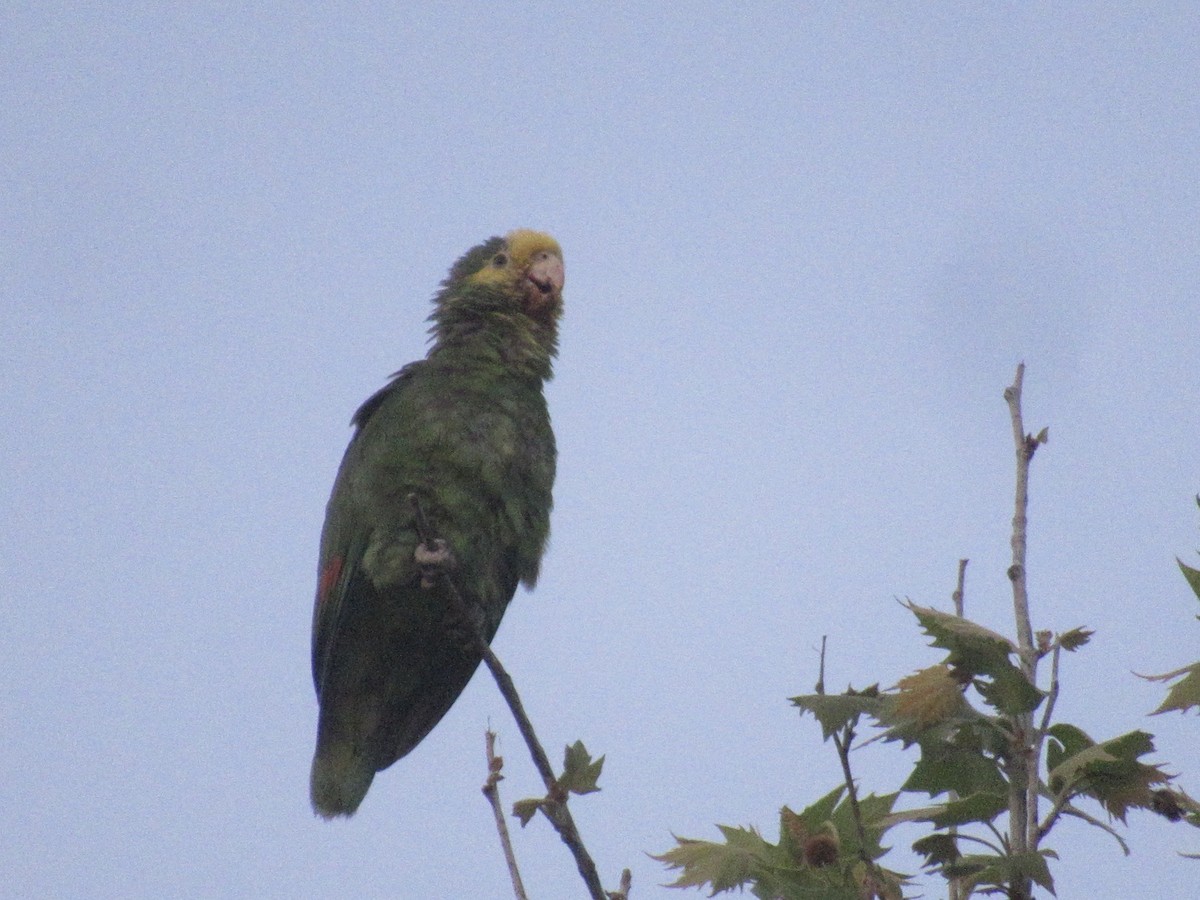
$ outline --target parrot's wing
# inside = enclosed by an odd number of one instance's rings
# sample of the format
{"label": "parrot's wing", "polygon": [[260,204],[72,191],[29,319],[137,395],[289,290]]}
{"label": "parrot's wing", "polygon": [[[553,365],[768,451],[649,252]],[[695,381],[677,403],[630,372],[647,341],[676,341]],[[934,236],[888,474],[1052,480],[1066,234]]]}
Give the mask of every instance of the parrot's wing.
{"label": "parrot's wing", "polygon": [[319,699],[336,643],[339,627],[345,616],[345,606],[351,594],[350,585],[358,573],[366,543],[364,539],[357,542],[358,546],[347,547],[344,553],[338,552],[323,561],[314,609],[312,651],[312,671],[317,694]]}
{"label": "parrot's wing", "polygon": [[369,419],[392,393],[399,391],[409,382],[418,368],[425,364],[423,360],[410,363],[391,375],[387,384],[373,394],[360,406],[352,417],[351,424],[357,427],[354,438],[358,438]]}
{"label": "parrot's wing", "polygon": [[[320,697],[339,632],[346,618],[346,605],[355,593],[351,588],[359,573],[370,533],[343,521],[336,530],[336,536],[329,546],[323,538],[317,593],[314,606],[312,636],[312,672],[317,693]],[[359,451],[358,443],[369,420],[391,396],[404,390],[422,362],[417,360],[393,374],[386,385],[368,398],[357,410],[351,420],[356,430],[346,450],[334,491],[336,495],[346,481],[347,471],[358,457]],[[329,533],[331,524],[327,513],[326,529]]]}

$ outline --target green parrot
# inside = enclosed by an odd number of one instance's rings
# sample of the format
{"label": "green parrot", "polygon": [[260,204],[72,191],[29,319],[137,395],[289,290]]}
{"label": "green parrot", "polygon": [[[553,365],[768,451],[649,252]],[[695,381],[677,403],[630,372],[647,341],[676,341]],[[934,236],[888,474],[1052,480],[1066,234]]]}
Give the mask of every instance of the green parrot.
{"label": "green parrot", "polygon": [[519,581],[533,587],[548,537],[557,451],[542,386],[551,377],[565,280],[561,249],[551,236],[523,228],[473,247],[454,264],[434,299],[431,347],[425,359],[408,364],[357,410],[351,423],[356,427],[333,486],[322,533],[312,636],[312,668],[320,710],[310,788],[314,812],[326,818],[355,813],[376,774],[411,751],[441,719],[467,685],[481,659],[464,638],[463,621],[455,615],[445,578],[431,578],[419,560],[415,497],[432,535],[444,540],[443,567],[487,641],[492,640]]}

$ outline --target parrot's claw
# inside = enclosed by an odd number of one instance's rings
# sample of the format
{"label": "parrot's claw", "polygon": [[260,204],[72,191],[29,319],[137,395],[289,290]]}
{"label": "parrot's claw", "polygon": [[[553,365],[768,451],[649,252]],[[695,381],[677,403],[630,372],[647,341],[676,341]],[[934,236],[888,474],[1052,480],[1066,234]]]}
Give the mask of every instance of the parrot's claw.
{"label": "parrot's claw", "polygon": [[450,567],[453,561],[453,556],[446,541],[442,539],[434,539],[431,541],[418,544],[414,552],[414,560],[421,569],[421,586],[425,589],[432,588],[436,582],[438,575]]}

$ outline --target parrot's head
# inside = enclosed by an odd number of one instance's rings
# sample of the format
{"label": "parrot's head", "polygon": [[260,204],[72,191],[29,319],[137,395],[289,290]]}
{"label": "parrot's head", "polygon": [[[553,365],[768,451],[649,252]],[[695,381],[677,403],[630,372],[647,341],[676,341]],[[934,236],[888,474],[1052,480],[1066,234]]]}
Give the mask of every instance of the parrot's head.
{"label": "parrot's head", "polygon": [[502,237],[493,237],[471,249],[454,264],[435,299],[433,334],[439,343],[453,340],[457,336],[486,333],[498,336],[514,332],[533,339],[551,357],[555,351],[558,321],[563,307],[564,266],[562,252],[558,242],[548,234],[526,229],[517,229]]}

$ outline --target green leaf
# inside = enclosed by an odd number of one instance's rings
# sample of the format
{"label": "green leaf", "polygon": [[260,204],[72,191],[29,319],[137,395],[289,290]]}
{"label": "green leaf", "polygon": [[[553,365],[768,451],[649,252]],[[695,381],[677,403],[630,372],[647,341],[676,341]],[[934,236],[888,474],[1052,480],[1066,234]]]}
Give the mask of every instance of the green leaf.
{"label": "green leaf", "polygon": [[844,785],[838,785],[834,789],[799,813],[792,812],[788,807],[784,807],[785,814],[792,816],[809,832],[818,832],[831,817],[845,791]]}
{"label": "green leaf", "polygon": [[1066,758],[1049,770],[1048,779],[1050,789],[1056,794],[1072,793],[1076,783],[1085,777],[1090,767],[1100,763],[1116,762],[1116,758],[1101,745],[1094,744]]}
{"label": "green leaf", "polygon": [[976,887],[980,885],[994,886],[1004,889],[1019,880],[1030,879],[1053,895],[1054,885],[1046,858],[1058,858],[1052,850],[1040,850],[1011,855],[1001,856],[979,854],[963,856],[960,860],[943,868],[943,873],[950,877],[965,876],[969,878],[969,887]]}
{"label": "green leaf", "polygon": [[1199,600],[1200,598],[1200,569],[1193,568],[1185,564],[1177,558],[1177,562],[1185,578]]}
{"label": "green leaf", "polygon": [[882,857],[887,851],[880,843],[883,833],[891,826],[887,821],[899,793],[882,795],[869,795],[858,799],[859,809],[864,828],[865,843],[860,847],[859,837],[852,806],[847,795],[831,815],[829,820],[837,831],[844,854],[848,856],[859,856],[860,851],[872,860]]}
{"label": "green leaf", "polygon": [[991,673],[994,667],[1008,663],[1009,656],[1016,653],[1016,647],[1005,637],[965,618],[908,602],[907,606],[917,618],[923,629],[933,640],[933,645],[950,651],[949,663],[972,674]]}
{"label": "green leaf", "polygon": [[[927,634],[933,638],[933,645],[950,651],[945,663],[973,679],[974,685],[989,704],[1006,715],[1019,715],[1036,709],[1044,696],[1009,658],[1017,654],[1017,647],[1003,636],[967,619],[908,602],[907,606],[914,614]],[[977,676],[987,676],[988,680],[980,680]]]}
{"label": "green leaf", "polygon": [[519,819],[522,827],[525,827],[543,805],[544,800],[536,798],[529,798],[514,802],[513,807],[513,815]]}
{"label": "green leaf", "polygon": [[922,754],[901,790],[908,792],[927,792],[931,797],[952,791],[964,797],[980,792],[1002,794],[1007,790],[1007,784],[996,761],[977,750],[965,750],[948,743],[932,743],[922,746]]}
{"label": "green leaf", "polygon": [[[1123,821],[1129,808],[1155,809],[1156,786],[1168,783],[1170,779],[1160,767],[1140,762],[1138,758],[1154,751],[1152,735],[1141,731],[1134,731],[1104,742],[1084,747],[1062,757],[1055,754],[1048,780],[1051,790],[1060,795],[1089,796],[1098,801],[1111,816]],[[1075,734],[1060,730],[1071,742],[1073,747],[1079,747],[1081,731],[1074,729]],[[1051,736],[1060,739],[1052,728]],[[1052,757],[1047,753],[1048,764]]]}
{"label": "green leaf", "polygon": [[1051,739],[1047,744],[1047,769],[1052,772],[1060,766],[1064,760],[1091,746],[1095,743],[1085,732],[1075,726],[1065,723],[1058,723],[1049,727],[1048,734]]}
{"label": "green leaf", "polygon": [[1070,652],[1075,650],[1089,642],[1090,638],[1094,635],[1094,631],[1083,627],[1077,627],[1059,635],[1058,640],[1059,645],[1065,650]]}
{"label": "green leaf", "polygon": [[938,829],[975,822],[982,823],[989,823],[1009,807],[1006,795],[988,792],[980,792],[968,797],[916,809],[905,810],[887,815],[880,820],[887,828],[904,822],[924,821],[932,823]]}
{"label": "green leaf", "polygon": [[823,738],[826,740],[849,724],[856,724],[859,717],[864,714],[875,716],[884,699],[870,688],[865,692],[857,692],[852,689],[843,694],[816,694],[802,695],[790,698],[790,702],[801,709],[802,713],[809,712],[818,720],[822,728]]}
{"label": "green leaf", "polygon": [[677,843],[676,847],[652,858],[664,863],[668,868],[683,870],[678,878],[668,886],[681,888],[710,885],[712,894],[744,886],[757,871],[770,867],[778,861],[776,848],[766,842],[756,830],[723,826],[718,826],[725,839],[723,843],[704,841],[674,836]]}
{"label": "green leaf", "polygon": [[1185,712],[1200,706],[1200,661],[1190,666],[1159,675],[1139,676],[1148,680],[1164,682],[1182,678],[1170,688],[1165,699],[1151,714],[1158,714],[1176,710]]}
{"label": "green leaf", "polygon": [[563,789],[579,795],[600,791],[597,781],[602,769],[605,757],[602,756],[595,760],[590,757],[582,741],[577,741],[565,748],[563,774],[557,781]]}
{"label": "green leaf", "polygon": [[1008,663],[1002,666],[997,666],[990,680],[977,678],[974,685],[989,705],[1006,715],[1015,716],[1031,712],[1039,706],[1044,698],[1044,694],[1034,686],[1019,668]]}
{"label": "green leaf", "polygon": [[926,857],[924,867],[942,866],[959,860],[962,855],[958,848],[957,839],[954,835],[938,832],[926,836],[913,843],[912,847],[913,851]]}

